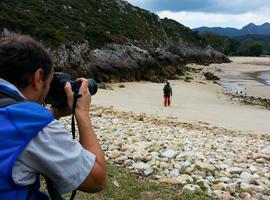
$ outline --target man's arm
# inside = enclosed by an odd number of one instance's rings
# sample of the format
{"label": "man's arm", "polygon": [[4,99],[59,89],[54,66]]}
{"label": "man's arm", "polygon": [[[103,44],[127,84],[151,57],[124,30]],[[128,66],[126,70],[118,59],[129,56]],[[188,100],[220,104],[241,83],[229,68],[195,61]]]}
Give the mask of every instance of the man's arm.
{"label": "man's arm", "polygon": [[[82,82],[79,93],[83,96],[78,99],[75,112],[75,116],[77,121],[79,132],[80,140],[79,140],[83,148],[96,155],[96,160],[92,169],[90,173],[79,187],[78,189],[87,192],[96,192],[101,190],[105,187],[107,179],[106,172],[106,163],[102,149],[101,149],[89,118],[89,109],[91,101],[91,96],[88,89],[88,80],[84,79],[80,79]],[[71,109],[72,106],[73,98],[73,94],[70,83],[66,83],[65,89],[67,96],[68,100],[68,104]]]}

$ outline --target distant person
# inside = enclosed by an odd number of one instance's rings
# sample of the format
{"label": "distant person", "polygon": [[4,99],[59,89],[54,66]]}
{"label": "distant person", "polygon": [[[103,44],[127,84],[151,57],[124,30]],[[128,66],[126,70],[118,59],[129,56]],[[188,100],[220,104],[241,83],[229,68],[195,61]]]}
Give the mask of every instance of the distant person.
{"label": "distant person", "polygon": [[163,89],[164,99],[164,106],[167,107],[165,106],[170,106],[171,102],[170,98],[172,95],[172,89],[169,82],[167,81]]}

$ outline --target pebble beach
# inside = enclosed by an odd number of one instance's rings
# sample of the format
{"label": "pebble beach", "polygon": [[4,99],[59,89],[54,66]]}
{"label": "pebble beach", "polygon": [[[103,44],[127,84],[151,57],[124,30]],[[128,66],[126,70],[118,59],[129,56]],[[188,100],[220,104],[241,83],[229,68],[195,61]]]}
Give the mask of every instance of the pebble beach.
{"label": "pebble beach", "polygon": [[[270,135],[240,134],[236,132],[218,128],[213,128],[185,123],[182,123],[172,119],[161,119],[158,117],[148,117],[145,113],[138,114],[127,112],[120,112],[110,108],[92,106],[91,117],[93,125],[106,156],[106,161],[124,166],[134,173],[162,183],[181,186],[181,191],[200,192],[223,199],[261,199],[265,200],[269,199],[270,189]],[[65,118],[61,121],[66,124],[66,128],[70,130],[70,122],[69,118]]]}

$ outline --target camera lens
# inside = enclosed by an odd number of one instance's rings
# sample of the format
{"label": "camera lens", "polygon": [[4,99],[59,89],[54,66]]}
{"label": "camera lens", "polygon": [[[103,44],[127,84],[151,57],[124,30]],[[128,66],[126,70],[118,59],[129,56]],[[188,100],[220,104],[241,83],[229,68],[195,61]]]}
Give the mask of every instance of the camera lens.
{"label": "camera lens", "polygon": [[88,87],[89,89],[90,94],[92,95],[96,94],[96,93],[98,89],[98,87],[96,81],[93,79],[88,79],[89,83]]}

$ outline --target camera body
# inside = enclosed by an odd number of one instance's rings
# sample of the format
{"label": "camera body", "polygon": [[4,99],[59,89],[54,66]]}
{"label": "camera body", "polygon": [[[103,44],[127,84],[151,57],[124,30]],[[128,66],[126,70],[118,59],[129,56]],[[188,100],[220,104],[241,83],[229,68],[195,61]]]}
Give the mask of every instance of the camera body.
{"label": "camera body", "polygon": [[[49,92],[46,99],[46,103],[51,104],[53,108],[54,107],[66,107],[67,105],[67,99],[66,94],[64,88],[66,82],[70,82],[72,89],[73,92],[78,93],[81,85],[81,83],[80,81],[72,80],[72,79],[71,75],[65,73],[59,72],[55,72],[54,75],[53,79],[51,83]],[[88,79],[89,83],[88,88],[91,95],[93,95],[97,92],[98,88],[96,81],[93,79]]]}

